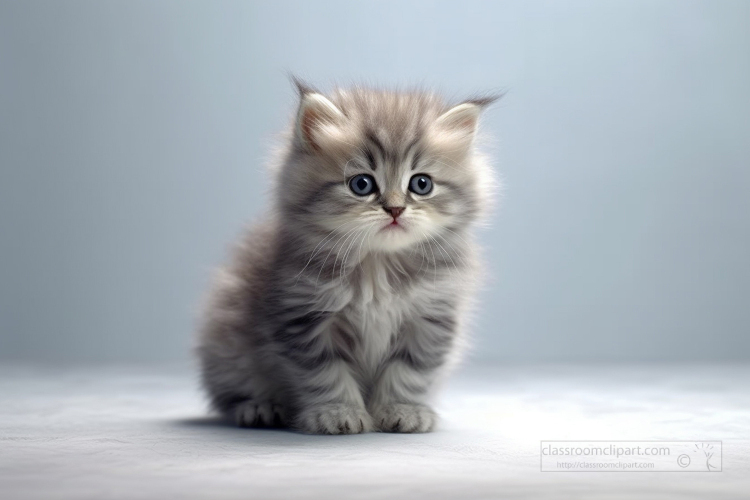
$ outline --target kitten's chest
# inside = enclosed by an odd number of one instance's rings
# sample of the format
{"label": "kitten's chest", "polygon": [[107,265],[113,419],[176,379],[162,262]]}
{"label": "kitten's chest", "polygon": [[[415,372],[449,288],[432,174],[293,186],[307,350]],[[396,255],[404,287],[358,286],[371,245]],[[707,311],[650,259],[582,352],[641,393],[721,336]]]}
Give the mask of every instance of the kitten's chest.
{"label": "kitten's chest", "polygon": [[343,312],[348,323],[353,327],[355,339],[354,354],[355,360],[366,373],[374,372],[389,355],[393,345],[396,341],[403,320],[412,307],[412,289],[408,282],[394,278],[393,270],[380,263],[365,262],[360,269],[360,272],[351,283],[352,299],[348,306]]}

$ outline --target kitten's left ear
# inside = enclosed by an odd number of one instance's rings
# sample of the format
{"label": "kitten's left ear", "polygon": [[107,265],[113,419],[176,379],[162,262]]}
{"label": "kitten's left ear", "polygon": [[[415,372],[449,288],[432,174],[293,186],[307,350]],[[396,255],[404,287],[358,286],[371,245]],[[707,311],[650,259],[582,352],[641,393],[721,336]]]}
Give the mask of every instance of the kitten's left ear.
{"label": "kitten's left ear", "polygon": [[479,106],[467,102],[455,106],[437,118],[437,124],[443,128],[447,129],[452,132],[463,133],[467,135],[472,135],[475,133],[481,110]]}
{"label": "kitten's left ear", "polygon": [[478,123],[482,110],[502,96],[490,96],[475,99],[471,99],[455,106],[448,110],[437,118],[437,124],[442,128],[452,132],[472,138],[476,132]]}

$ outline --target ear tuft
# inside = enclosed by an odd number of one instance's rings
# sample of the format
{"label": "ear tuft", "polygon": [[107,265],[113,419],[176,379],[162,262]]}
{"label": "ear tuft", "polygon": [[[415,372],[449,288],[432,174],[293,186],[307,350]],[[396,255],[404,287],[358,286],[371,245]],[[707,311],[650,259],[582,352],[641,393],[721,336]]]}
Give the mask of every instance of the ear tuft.
{"label": "ear tuft", "polygon": [[506,91],[494,93],[477,95],[463,102],[474,104],[479,106],[483,110],[487,107],[491,105],[505,96]]}
{"label": "ear tuft", "polygon": [[296,134],[302,145],[312,149],[318,149],[317,140],[318,134],[325,132],[327,128],[340,126],[345,118],[344,114],[329,100],[319,93],[314,92],[302,94],[300,106],[297,117]]}
{"label": "ear tuft", "polygon": [[472,136],[476,130],[481,110],[481,106],[470,102],[464,102],[448,110],[437,119],[437,124],[446,129],[453,132],[464,133]]}
{"label": "ear tuft", "polygon": [[297,91],[298,95],[301,97],[307,94],[314,93],[316,92],[314,88],[310,85],[295,75],[290,73],[289,72],[288,76]]}

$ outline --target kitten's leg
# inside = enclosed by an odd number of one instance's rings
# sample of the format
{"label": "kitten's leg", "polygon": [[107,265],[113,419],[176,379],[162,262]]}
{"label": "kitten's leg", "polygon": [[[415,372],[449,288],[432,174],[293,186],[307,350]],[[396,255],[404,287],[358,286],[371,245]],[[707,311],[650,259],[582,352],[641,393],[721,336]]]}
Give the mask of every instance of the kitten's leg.
{"label": "kitten's leg", "polygon": [[394,360],[390,362],[383,371],[378,383],[373,401],[370,406],[374,424],[378,429],[384,432],[417,433],[432,431],[437,423],[437,416],[432,408],[423,401],[430,382],[429,375],[421,369],[416,369],[408,363]]}
{"label": "kitten's leg", "polygon": [[284,408],[273,403],[279,391],[259,372],[247,351],[244,356],[234,353],[224,352],[223,345],[215,346],[204,345],[200,352],[203,366],[203,385],[207,390],[211,399],[211,407],[241,427],[265,427],[285,425]]}
{"label": "kitten's leg", "polygon": [[249,297],[248,283],[232,270],[226,269],[217,274],[209,305],[204,315],[204,322],[201,326],[198,345],[196,351],[201,363],[202,384],[209,397],[212,409],[243,427],[285,426],[283,407],[273,403],[285,403],[278,382],[271,376],[268,367],[262,364],[267,355],[257,320],[252,310],[248,309]]}
{"label": "kitten's leg", "polygon": [[366,410],[359,386],[342,359],[325,361],[317,366],[297,371],[299,381],[295,390],[295,400],[298,410],[293,421],[293,426],[303,432],[319,434],[348,434],[372,431],[372,419]]}
{"label": "kitten's leg", "polygon": [[427,403],[427,396],[441,369],[445,364],[453,348],[456,322],[451,315],[418,317],[404,324],[400,337],[400,341],[393,354],[385,363],[379,376],[369,405],[375,426],[382,431],[407,433],[432,431],[437,423],[437,415]]}
{"label": "kitten's leg", "polygon": [[330,342],[330,332],[334,327],[329,319],[317,317],[308,314],[292,319],[285,324],[290,328],[281,329],[274,337],[278,347],[278,354],[284,363],[287,374],[286,378],[293,401],[294,413],[290,425],[303,432],[318,434],[347,434],[367,432],[373,430],[372,420],[366,409],[359,385],[343,356]]}

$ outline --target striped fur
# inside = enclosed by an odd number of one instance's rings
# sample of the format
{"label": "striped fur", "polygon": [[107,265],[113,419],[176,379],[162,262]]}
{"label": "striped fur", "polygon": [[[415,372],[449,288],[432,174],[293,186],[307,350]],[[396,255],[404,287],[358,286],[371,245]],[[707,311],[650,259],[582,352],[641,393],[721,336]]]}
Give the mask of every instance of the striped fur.
{"label": "striped fur", "polygon": [[[299,113],[274,168],[275,192],[273,211],[262,222],[251,229],[236,250],[232,261],[218,273],[200,332],[198,352],[202,363],[203,383],[214,408],[245,426],[285,425],[307,433],[422,432],[433,430],[437,418],[428,403],[438,380],[458,358],[463,343],[465,316],[477,279],[478,263],[470,230],[489,203],[494,182],[487,164],[475,148],[475,134],[479,112],[490,100],[474,100],[450,107],[430,92],[391,92],[360,88],[333,91],[328,97],[301,86]],[[367,197],[356,196],[346,183],[354,174],[371,174],[380,189]],[[410,177],[416,173],[428,174],[434,182],[433,192],[421,197],[407,190]],[[396,227],[383,206],[406,207]]]}

